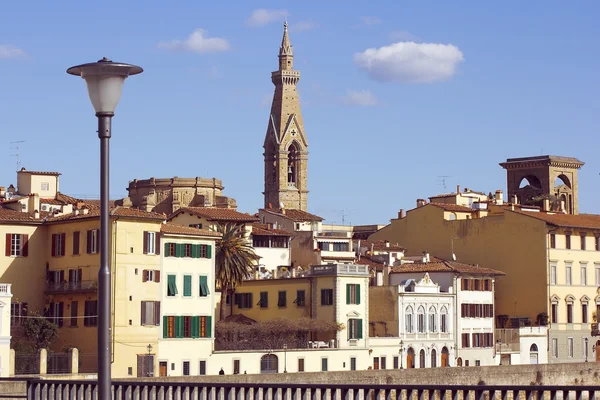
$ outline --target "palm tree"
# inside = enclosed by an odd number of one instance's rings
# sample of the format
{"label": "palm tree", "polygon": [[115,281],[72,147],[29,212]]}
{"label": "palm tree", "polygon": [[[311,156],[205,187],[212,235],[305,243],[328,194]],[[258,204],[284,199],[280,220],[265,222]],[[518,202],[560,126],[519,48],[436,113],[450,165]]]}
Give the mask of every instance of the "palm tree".
{"label": "palm tree", "polygon": [[227,223],[223,225],[218,224],[215,230],[223,235],[216,243],[216,280],[220,286],[221,290],[220,320],[224,319],[225,309],[225,299],[230,290],[234,290],[245,279],[251,276],[254,270],[254,266],[259,259],[253,248],[244,237],[244,225]]}

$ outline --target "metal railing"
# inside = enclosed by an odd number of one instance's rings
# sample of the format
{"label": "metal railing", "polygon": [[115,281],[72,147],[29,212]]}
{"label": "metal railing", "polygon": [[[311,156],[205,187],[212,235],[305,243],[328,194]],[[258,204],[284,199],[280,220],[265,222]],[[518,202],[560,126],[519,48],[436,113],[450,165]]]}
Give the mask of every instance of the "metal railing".
{"label": "metal railing", "polygon": [[[288,400],[397,400],[404,399],[435,400],[508,400],[515,399],[538,400],[577,400],[598,399],[600,395],[600,386],[527,386],[405,385],[333,384],[245,384],[189,382],[112,381],[112,400],[119,400]],[[97,384],[95,381],[39,380],[28,380],[26,397],[29,400],[98,400]]]}
{"label": "metal railing", "polygon": [[76,281],[54,282],[50,282],[46,283],[45,293],[54,293],[77,292],[96,291],[98,286],[97,281],[93,280],[87,281]]}

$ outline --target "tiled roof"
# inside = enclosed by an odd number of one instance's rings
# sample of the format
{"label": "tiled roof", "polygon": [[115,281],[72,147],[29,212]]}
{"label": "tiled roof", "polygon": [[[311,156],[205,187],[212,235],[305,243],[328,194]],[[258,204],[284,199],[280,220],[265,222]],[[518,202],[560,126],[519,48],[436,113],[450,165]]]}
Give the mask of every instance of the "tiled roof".
{"label": "tiled roof", "polygon": [[[386,246],[385,240],[370,241],[368,240],[360,240],[360,245],[368,250],[372,247],[374,251],[391,251],[389,252],[398,251],[404,251],[405,248],[396,243],[396,244],[389,243],[389,246]],[[359,240],[354,240],[355,245],[358,245]]]}
{"label": "tiled roof", "polygon": [[462,274],[496,276],[502,276],[506,274],[500,271],[452,261],[443,260],[441,261],[434,261],[426,263],[408,263],[397,266],[391,267],[391,273],[410,273],[441,272],[452,272]]}
{"label": "tiled roof", "polygon": [[194,215],[214,221],[241,222],[253,222],[258,220],[258,218],[252,215],[239,212],[235,210],[226,208],[202,207],[185,207],[178,210],[168,218],[170,219],[181,213],[187,212]]}
{"label": "tiled roof", "polygon": [[234,323],[246,325],[252,325],[256,323],[256,320],[254,320],[242,314],[237,314],[235,315],[231,315],[223,319],[223,322]]}
{"label": "tiled roof", "polygon": [[600,229],[600,215],[596,214],[579,214],[575,215],[569,214],[550,214],[543,212],[537,212],[517,211],[513,211],[518,214],[524,215],[544,221],[549,224],[556,226],[563,227],[591,229]]}
{"label": "tiled roof", "polygon": [[[147,212],[132,208],[118,207],[112,207],[109,214],[114,217],[147,219],[154,220],[165,220],[167,215],[151,212]],[[76,214],[75,212],[67,214],[47,218],[47,222],[56,222],[70,220],[74,220],[90,218],[98,218],[100,215],[100,208],[90,208],[87,214],[81,213]]]}
{"label": "tiled roof", "polygon": [[342,260],[346,261],[350,260],[352,261],[356,259],[355,257],[351,257],[337,256],[334,255],[330,256],[322,256],[322,259],[333,260]]}
{"label": "tiled roof", "polygon": [[474,210],[468,207],[463,206],[454,204],[434,203],[429,203],[430,205],[435,206],[449,212],[466,212],[470,213],[474,212]]}
{"label": "tiled roof", "polygon": [[268,209],[264,209],[264,211],[278,215],[283,216],[295,222],[304,222],[323,221],[323,218],[313,214],[307,212],[302,210],[292,209],[286,209],[282,211],[280,210]]}
{"label": "tiled roof", "polygon": [[11,222],[26,222],[43,223],[42,219],[36,219],[30,214],[25,212],[12,210],[0,207],[0,223]]}
{"label": "tiled roof", "polygon": [[58,172],[44,171],[31,171],[27,170],[24,168],[17,172],[20,173],[25,173],[39,175],[58,176],[62,174]]}
{"label": "tiled roof", "polygon": [[274,228],[269,229],[266,224],[255,223],[252,224],[252,235],[271,236],[293,236],[293,233],[287,231],[276,229],[272,229]]}
{"label": "tiled roof", "polygon": [[8,200],[1,201],[0,204],[8,204],[15,203],[21,200],[26,199],[26,197],[25,196],[21,196],[19,197],[14,197]]}
{"label": "tiled roof", "polygon": [[384,266],[384,264],[374,261],[365,256],[361,256],[360,259],[356,259],[355,264],[362,265],[367,265],[370,269],[375,270],[383,270]]}
{"label": "tiled roof", "polygon": [[219,237],[223,236],[220,233],[204,229],[199,229],[171,223],[166,223],[161,225],[161,232],[168,234],[187,235],[200,236]]}
{"label": "tiled roof", "polygon": [[43,204],[58,205],[62,205],[66,204],[64,202],[54,198],[40,198],[40,203]]}

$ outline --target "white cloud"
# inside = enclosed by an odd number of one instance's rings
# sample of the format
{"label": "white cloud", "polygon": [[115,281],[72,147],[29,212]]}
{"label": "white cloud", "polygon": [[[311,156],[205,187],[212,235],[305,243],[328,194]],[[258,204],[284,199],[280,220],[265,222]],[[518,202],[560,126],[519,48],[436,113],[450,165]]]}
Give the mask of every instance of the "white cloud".
{"label": "white cloud", "polygon": [[347,90],[346,95],[341,99],[347,104],[363,106],[373,106],[377,104],[378,100],[371,92],[367,90],[357,91],[351,90]]}
{"label": "white cloud", "polygon": [[308,21],[301,21],[294,24],[290,26],[290,31],[295,32],[300,32],[307,31],[315,29],[318,25],[314,22],[310,21],[306,20]]}
{"label": "white cloud", "polygon": [[416,83],[429,83],[448,79],[454,75],[458,64],[464,60],[463,54],[456,46],[452,45],[429,43],[400,42],[378,48],[370,48],[361,53],[354,54],[354,62],[361,69],[365,71],[372,79],[383,82]]}
{"label": "white cloud", "polygon": [[381,24],[382,22],[383,21],[379,18],[374,16],[362,16],[361,15],[360,20],[363,25],[368,25],[368,26]]}
{"label": "white cloud", "polygon": [[229,42],[225,38],[210,37],[206,37],[204,29],[197,29],[189,35],[187,39],[183,40],[175,40],[159,42],[157,47],[164,49],[175,51],[182,51],[200,53],[221,52],[230,50]]}
{"label": "white cloud", "polygon": [[276,21],[282,22],[287,18],[288,14],[287,10],[279,9],[257,9],[252,12],[251,16],[247,19],[247,24],[252,27],[258,27],[263,26]]}
{"label": "white cloud", "polygon": [[389,35],[390,40],[394,42],[422,42],[421,38],[406,31],[392,31]]}
{"label": "white cloud", "polygon": [[11,45],[4,45],[0,44],[0,59],[19,59],[26,58],[27,54],[21,49]]}

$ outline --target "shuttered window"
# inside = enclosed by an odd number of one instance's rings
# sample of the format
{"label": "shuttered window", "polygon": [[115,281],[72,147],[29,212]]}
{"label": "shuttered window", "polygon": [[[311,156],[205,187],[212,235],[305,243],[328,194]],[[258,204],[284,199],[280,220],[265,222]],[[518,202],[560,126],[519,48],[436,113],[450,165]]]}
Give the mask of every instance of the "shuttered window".
{"label": "shuttered window", "polygon": [[354,304],[359,305],[360,303],[360,285],[358,284],[347,284],[346,287],[346,298],[347,304]]}
{"label": "shuttered window", "polygon": [[190,275],[184,275],[183,291],[183,295],[186,297],[190,297],[192,294],[192,276]]}
{"label": "shuttered window", "polygon": [[174,275],[168,275],[167,290],[167,296],[174,296],[178,294],[176,283],[176,276]]}
{"label": "shuttered window", "polygon": [[200,275],[199,280],[199,296],[204,297],[208,296],[210,294],[208,285],[208,281],[207,276]]}

